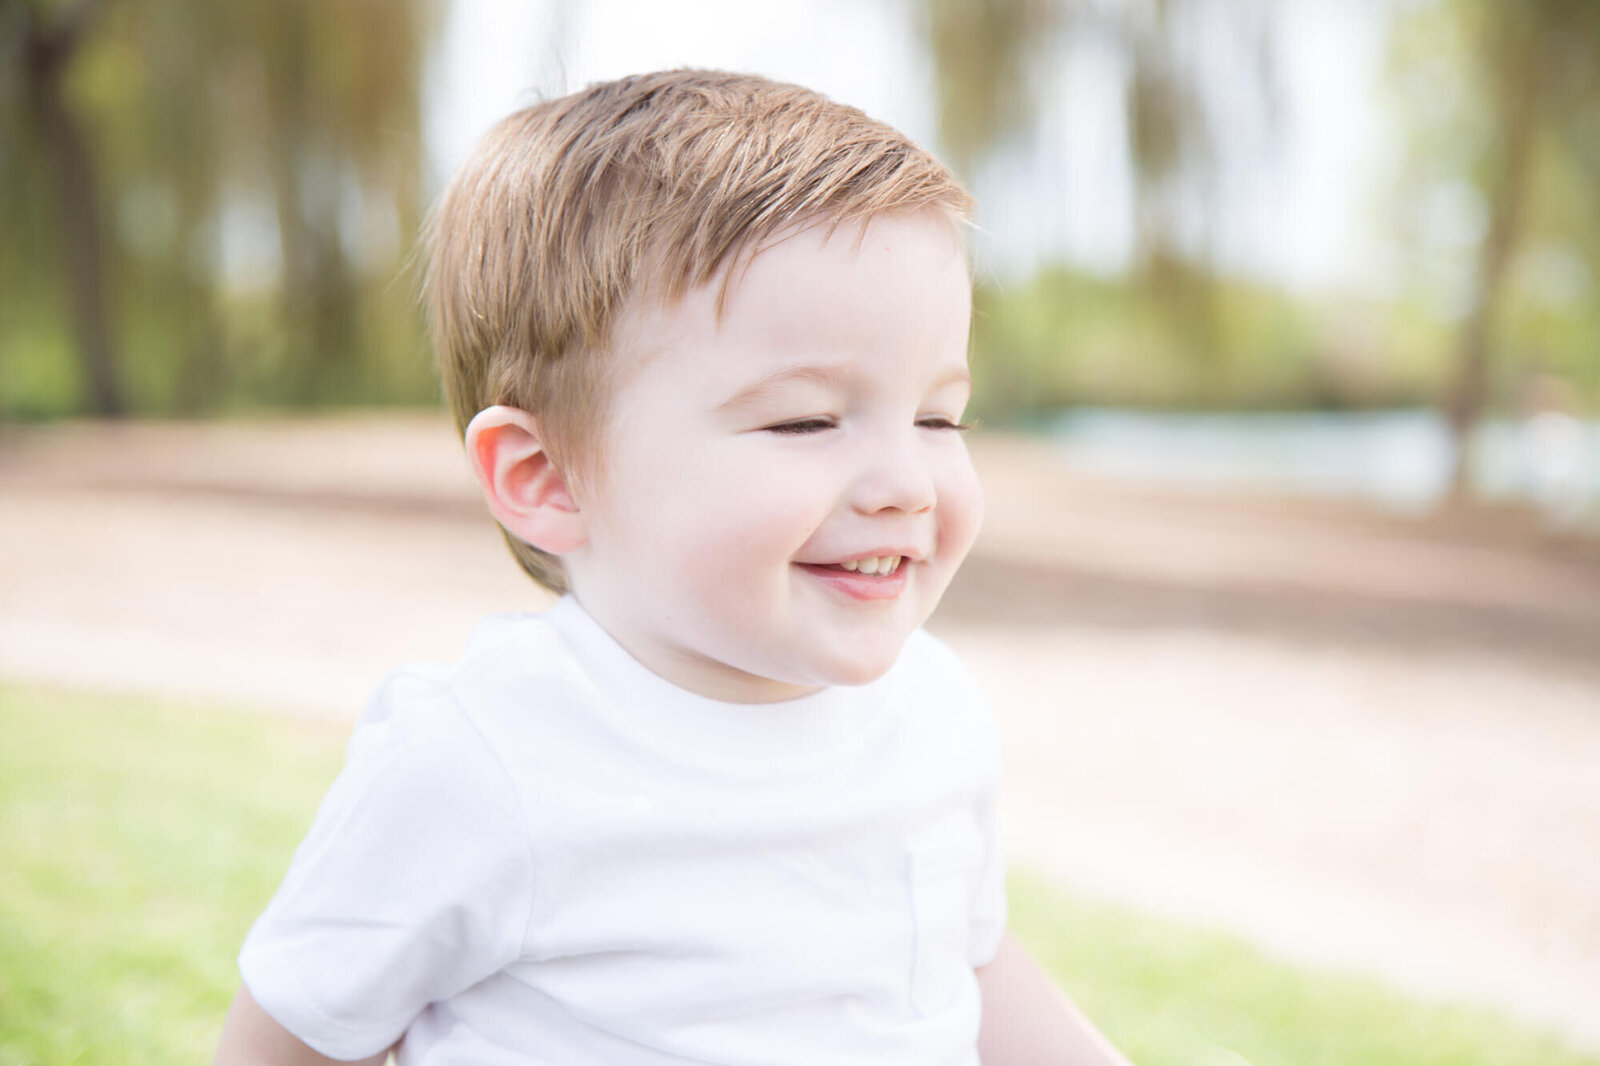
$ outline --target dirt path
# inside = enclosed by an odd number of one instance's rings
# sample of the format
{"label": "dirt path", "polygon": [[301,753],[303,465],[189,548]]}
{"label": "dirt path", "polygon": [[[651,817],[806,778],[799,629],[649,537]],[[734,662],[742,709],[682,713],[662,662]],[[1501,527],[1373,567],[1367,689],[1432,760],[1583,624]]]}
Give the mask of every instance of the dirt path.
{"label": "dirt path", "polygon": [[[990,501],[985,537],[934,624],[986,678],[1009,743],[1009,844],[1017,862],[1081,887],[1242,931],[1275,953],[1370,972],[1429,995],[1495,1004],[1600,1051],[1600,547],[1550,539],[1510,518],[1451,524],[1403,522],[1349,507],[1194,496],[1106,485],[1069,476],[1040,444],[996,438],[977,443]],[[435,418],[388,418],[191,426],[60,427],[0,434],[0,676],[208,697],[267,708],[349,716],[381,673],[401,659],[450,656],[480,615],[543,602],[518,575],[480,512],[446,428]]]}

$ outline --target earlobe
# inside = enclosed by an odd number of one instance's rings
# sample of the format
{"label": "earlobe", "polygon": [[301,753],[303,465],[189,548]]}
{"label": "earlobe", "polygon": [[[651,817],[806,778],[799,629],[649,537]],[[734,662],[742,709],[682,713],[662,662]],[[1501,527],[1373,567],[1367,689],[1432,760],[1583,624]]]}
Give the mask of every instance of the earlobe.
{"label": "earlobe", "polygon": [[490,512],[509,533],[537,548],[558,556],[575,550],[585,543],[582,518],[561,471],[556,467],[544,445],[537,421],[525,411],[507,406],[491,406],[481,411],[470,421],[465,434],[466,451]]}

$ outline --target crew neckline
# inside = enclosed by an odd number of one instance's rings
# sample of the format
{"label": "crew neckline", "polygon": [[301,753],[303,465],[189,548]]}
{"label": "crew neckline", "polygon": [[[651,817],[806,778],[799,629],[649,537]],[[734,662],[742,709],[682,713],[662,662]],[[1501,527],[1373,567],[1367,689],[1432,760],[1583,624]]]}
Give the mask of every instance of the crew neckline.
{"label": "crew neckline", "polygon": [[791,700],[768,703],[737,703],[718,700],[691,692],[658,675],[636,659],[596,622],[570,593],[539,616],[558,634],[600,696],[594,709],[608,727],[674,759],[735,773],[770,773],[784,768],[801,769],[861,743],[879,728],[886,712],[894,668],[863,686],[831,686]]}

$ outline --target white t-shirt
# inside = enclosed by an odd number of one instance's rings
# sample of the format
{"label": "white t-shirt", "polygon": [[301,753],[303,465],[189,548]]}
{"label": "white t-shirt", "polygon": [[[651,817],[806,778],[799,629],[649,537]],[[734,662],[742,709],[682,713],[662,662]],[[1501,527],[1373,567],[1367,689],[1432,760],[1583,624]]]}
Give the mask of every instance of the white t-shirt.
{"label": "white t-shirt", "polygon": [[888,674],[865,687],[829,689],[789,703],[735,706],[679,690],[638,664],[569,598],[543,614],[496,617],[478,627],[459,665],[404,668],[375,694],[349,745],[348,759],[275,896],[248,936],[239,959],[246,987],[268,1014],[317,1051],[338,1059],[370,1056],[402,1038],[401,1064],[893,1064],[975,1064],[979,1003],[973,967],[991,960],[1003,931],[1005,904],[994,807],[999,751],[984,699],[970,675],[937,639],[918,631]]}

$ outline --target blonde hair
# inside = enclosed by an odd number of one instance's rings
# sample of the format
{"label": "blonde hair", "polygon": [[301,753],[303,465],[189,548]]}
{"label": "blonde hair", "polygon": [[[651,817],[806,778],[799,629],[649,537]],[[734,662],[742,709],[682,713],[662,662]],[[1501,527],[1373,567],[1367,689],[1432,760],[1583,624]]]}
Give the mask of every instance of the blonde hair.
{"label": "blonde hair", "polygon": [[[964,218],[972,201],[947,168],[896,130],[812,91],[754,76],[711,71],[678,70],[623,78],[513,113],[489,132],[454,178],[429,223],[425,302],[443,387],[459,430],[487,405],[504,404],[524,409],[537,420],[551,459],[570,479],[594,473],[604,416],[609,336],[626,304],[647,287],[671,301],[756,252],[763,241],[804,222],[834,226],[883,214],[933,207]],[[506,534],[517,561],[539,584],[561,593],[567,585],[558,559]]]}

